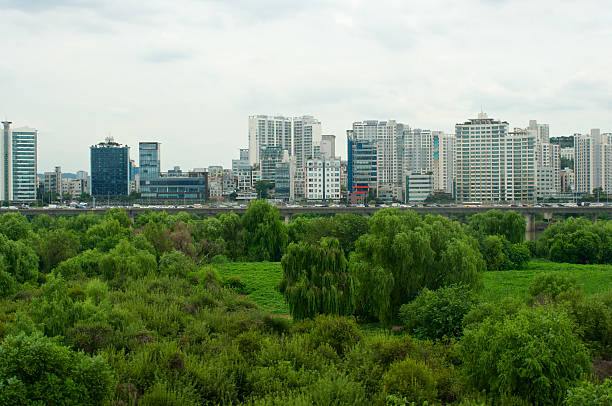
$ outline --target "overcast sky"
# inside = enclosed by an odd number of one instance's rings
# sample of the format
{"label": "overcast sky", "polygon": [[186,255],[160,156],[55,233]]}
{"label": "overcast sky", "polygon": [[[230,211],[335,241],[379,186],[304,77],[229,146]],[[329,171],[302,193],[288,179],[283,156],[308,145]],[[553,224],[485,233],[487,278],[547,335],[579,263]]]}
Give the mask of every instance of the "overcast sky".
{"label": "overcast sky", "polygon": [[130,145],[132,158],[137,159],[139,141],[162,141],[162,169],[178,165],[185,169],[220,164],[229,167],[239,148],[247,146],[247,117],[252,114],[313,115],[321,120],[324,132],[337,135],[337,150],[346,158],[346,130],[358,119],[393,119],[420,128],[453,132],[455,123],[474,117],[482,107],[490,116],[508,121],[512,127],[526,127],[529,119],[551,124],[551,135],[567,135],[594,127],[612,131],[612,10],[609,1],[520,1],[486,0],[436,1],[300,0],[0,0],[2,55],[0,59],[0,115],[18,126],[27,125],[39,129],[39,173],[60,164],[64,171],[89,170],[89,145],[103,140],[110,132],[116,141]]}

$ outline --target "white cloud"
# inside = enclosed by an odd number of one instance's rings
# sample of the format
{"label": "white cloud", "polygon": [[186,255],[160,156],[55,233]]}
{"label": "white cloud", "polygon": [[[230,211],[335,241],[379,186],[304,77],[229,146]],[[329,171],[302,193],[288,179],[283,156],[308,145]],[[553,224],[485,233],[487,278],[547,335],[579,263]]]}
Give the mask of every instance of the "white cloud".
{"label": "white cloud", "polygon": [[345,131],[354,120],[391,118],[418,127],[452,131],[454,124],[472,117],[482,107],[494,117],[510,121],[512,126],[524,126],[533,118],[550,124],[553,135],[567,134],[595,127],[612,130],[612,110],[609,43],[612,12],[605,1],[564,2],[554,1],[367,1],[211,0],[143,1],[129,0],[0,0],[3,23],[0,27],[4,56],[0,62],[1,114],[16,123],[39,128],[39,165],[41,171],[60,164],[65,171],[89,168],[89,146],[111,133],[119,142],[129,143],[136,159],[138,140],[162,141],[162,166],[200,167],[215,164],[227,165],[247,143],[247,115],[252,114],[313,114],[322,121],[325,132],[337,134],[337,151],[345,151]]}

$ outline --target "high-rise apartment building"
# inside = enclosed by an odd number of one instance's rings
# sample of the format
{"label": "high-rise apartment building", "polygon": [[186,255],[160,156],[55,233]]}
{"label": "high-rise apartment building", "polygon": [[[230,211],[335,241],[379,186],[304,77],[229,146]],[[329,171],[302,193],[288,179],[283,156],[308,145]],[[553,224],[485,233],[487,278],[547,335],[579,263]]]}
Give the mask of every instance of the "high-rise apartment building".
{"label": "high-rise apartment building", "polygon": [[560,149],[559,145],[550,143],[549,128],[549,124],[540,124],[535,120],[530,120],[529,125],[526,130],[536,139],[536,161],[537,183],[537,198],[544,198],[551,197],[560,192],[561,187],[560,168],[561,170],[560,159]]}
{"label": "high-rise apartment building", "polygon": [[367,141],[376,146],[376,188],[377,196],[392,196],[398,198],[402,196],[403,192],[404,176],[405,170],[404,166],[406,161],[405,154],[405,131],[408,127],[393,120],[386,121],[366,120],[368,121],[354,122],[352,130],[347,130],[347,137],[356,141]]}
{"label": "high-rise apartment building", "polygon": [[438,142],[438,137],[434,137],[431,130],[413,129],[404,128],[405,141],[404,154],[404,161],[403,170],[408,173],[419,172],[429,172],[433,171],[434,161],[434,154],[436,151],[434,144]]}
{"label": "high-rise apartment building", "polygon": [[90,147],[91,179],[91,195],[97,198],[123,197],[129,195],[130,181],[130,170],[129,147],[116,143],[112,137],[108,137],[105,141]]}
{"label": "high-rise apartment building", "polygon": [[510,134],[508,122],[490,119],[485,113],[480,113],[477,118],[455,125],[456,147],[455,173],[456,191],[456,196],[459,201],[530,201],[536,198],[536,159],[535,155],[536,143],[535,135],[529,131],[517,129]]}
{"label": "high-rise apartment building", "polygon": [[601,188],[604,192],[608,193],[612,191],[612,134],[606,133],[602,135],[600,129],[592,129],[589,135],[574,135],[575,161],[575,180],[576,192],[581,193],[593,193],[594,190]]}
{"label": "high-rise apartment building", "polygon": [[450,194],[454,193],[455,142],[455,136],[438,132],[434,132],[433,135],[434,139],[433,160],[434,188],[435,191]]}
{"label": "high-rise apartment building", "polygon": [[319,150],[322,136],[321,129],[321,123],[312,116],[291,117],[261,115],[249,116],[249,163],[252,165],[261,163],[261,152],[267,147],[277,147],[288,152],[289,156],[295,156],[297,167],[303,168],[306,160],[314,156],[315,152]]}
{"label": "high-rise apartment building", "polygon": [[16,128],[11,128],[11,121],[3,121],[2,136],[0,143],[0,201],[16,201],[27,202],[36,200],[37,178],[37,130],[28,127]]}

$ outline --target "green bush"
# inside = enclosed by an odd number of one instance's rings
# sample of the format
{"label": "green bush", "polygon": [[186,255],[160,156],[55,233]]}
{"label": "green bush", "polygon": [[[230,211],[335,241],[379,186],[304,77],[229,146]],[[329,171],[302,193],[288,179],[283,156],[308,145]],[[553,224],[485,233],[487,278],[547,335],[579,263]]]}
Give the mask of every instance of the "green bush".
{"label": "green bush", "polygon": [[573,332],[575,327],[566,314],[550,307],[537,307],[520,311],[514,316],[500,321],[489,319],[464,331],[464,338],[460,344],[460,351],[463,362],[463,371],[470,382],[477,390],[484,390],[495,396],[513,395],[536,404],[559,404],[565,395],[566,391],[583,377],[590,369],[589,353]]}
{"label": "green bush", "polygon": [[236,293],[244,295],[250,293],[245,282],[244,282],[240,276],[230,276],[223,281],[223,286],[230,289],[234,290]]}
{"label": "green bush", "polygon": [[437,393],[433,372],[424,362],[409,358],[393,363],[383,377],[382,382],[384,393],[388,395],[395,395],[401,397],[409,402],[413,402],[420,404],[433,401],[436,397]]}
{"label": "green bush", "polygon": [[159,266],[159,272],[163,275],[179,276],[184,277],[189,273],[195,271],[196,265],[192,258],[190,258],[180,251],[173,250],[165,253],[160,257]]}
{"label": "green bush", "polygon": [[464,317],[477,302],[469,288],[461,285],[452,285],[433,291],[424,289],[412,303],[401,306],[400,311],[400,317],[409,332],[416,337],[423,339],[436,339],[456,337],[460,336],[462,332],[462,322]]}
{"label": "green bush", "polygon": [[362,338],[362,334],[353,318],[339,316],[325,315],[320,315],[312,320],[306,320],[295,325],[294,330],[297,331],[308,332],[312,348],[316,348],[323,344],[329,344],[340,356],[358,342]]}
{"label": "green bush", "polygon": [[533,298],[544,297],[556,300],[562,292],[567,292],[577,290],[577,281],[575,277],[563,274],[550,272],[537,275],[533,280],[528,290],[529,295]]}
{"label": "green bush", "polygon": [[612,404],[612,379],[606,379],[601,384],[597,384],[587,381],[582,382],[581,384],[568,390],[564,405],[569,406],[608,406]]}
{"label": "green bush", "polygon": [[38,335],[27,336],[22,334],[6,337],[0,345],[0,393],[0,405],[66,405],[102,405],[109,399],[113,384],[113,375],[107,363],[101,358],[87,356],[57,344],[51,339]]}

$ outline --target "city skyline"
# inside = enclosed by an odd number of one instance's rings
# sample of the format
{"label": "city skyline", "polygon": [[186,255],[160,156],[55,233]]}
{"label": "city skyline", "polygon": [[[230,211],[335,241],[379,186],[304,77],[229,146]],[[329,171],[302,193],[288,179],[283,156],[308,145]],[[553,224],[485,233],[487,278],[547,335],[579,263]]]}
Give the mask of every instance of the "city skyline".
{"label": "city skyline", "polygon": [[[455,133],[454,127],[461,124],[461,120],[453,125],[453,129],[448,132],[433,128],[428,128],[420,126],[415,126],[401,120],[389,119],[383,120],[368,119],[364,120],[354,120],[348,128],[339,136],[334,134],[336,142],[335,146],[336,156],[340,156],[342,160],[347,160],[347,131],[351,131],[351,127],[355,124],[362,122],[396,122],[401,123],[406,126],[410,131],[414,130],[438,133],[441,135],[454,137]],[[166,171],[179,167],[184,170],[213,166],[220,166],[224,168],[232,168],[232,163],[240,154],[240,150],[249,150],[248,122],[246,124],[245,147],[236,148],[234,152],[227,157],[223,157],[223,163],[219,163],[219,160],[208,162],[201,161],[192,166],[187,166],[181,161],[174,161],[170,162],[165,158],[163,163],[159,169]],[[75,167],[71,166],[65,162],[51,161],[53,164],[49,168],[38,165],[38,174],[41,175],[45,172],[53,170],[58,165],[62,167],[63,173],[75,174],[89,167],[89,163],[86,163],[84,167]],[[492,115],[485,111],[481,111],[465,117],[476,118],[479,114],[484,113],[491,117],[496,118],[508,123],[508,129],[528,127],[533,121],[542,122],[539,120],[530,119],[522,123],[515,123],[505,119],[497,115]],[[607,134],[612,133],[612,129],[590,127],[586,130],[569,134],[557,134],[551,133],[549,138],[568,137],[572,137],[575,135],[590,135],[593,129],[597,130],[603,134]],[[262,115],[250,114],[249,117],[255,117],[260,116],[274,118],[300,118],[304,116],[261,114]],[[123,140],[112,137],[114,141],[136,148],[144,139],[136,140],[133,145],[122,141]],[[20,127],[35,128],[40,138],[41,130],[35,126],[23,125]],[[140,165],[137,154],[130,157],[139,167]],[[42,148],[40,146],[40,139],[39,137],[38,158],[40,162]],[[144,137],[158,144],[163,144],[163,142]],[[88,154],[89,145],[87,145],[84,153]],[[101,139],[95,142],[90,145],[95,145],[101,142]],[[175,139],[174,145],[182,146]],[[321,122],[323,128],[322,120],[317,120]],[[551,125],[547,122],[546,126]],[[312,117],[309,115],[304,115],[308,117]],[[63,168],[69,168],[67,171]],[[229,160],[229,164],[225,162]]]}
{"label": "city skyline", "polygon": [[208,163],[229,166],[239,148],[246,148],[246,117],[253,114],[312,115],[322,122],[322,133],[337,135],[337,149],[346,160],[346,133],[355,119],[396,120],[415,127],[452,133],[455,124],[483,109],[493,116],[521,125],[533,119],[551,124],[551,136],[587,133],[590,128],[612,129],[612,83],[607,72],[612,56],[607,52],[611,11],[604,1],[587,1],[582,3],[483,1],[454,2],[334,1],[295,2],[274,0],[221,2],[217,1],[139,2],[134,0],[77,2],[73,0],[2,0],[0,6],[4,18],[0,33],[6,39],[0,70],[0,86],[6,96],[0,104],[0,117],[39,129],[40,169],[49,171],[60,162],[69,173],[87,167],[86,147],[110,135],[133,147],[141,140],[155,139],[165,145],[165,163],[189,168]]}

